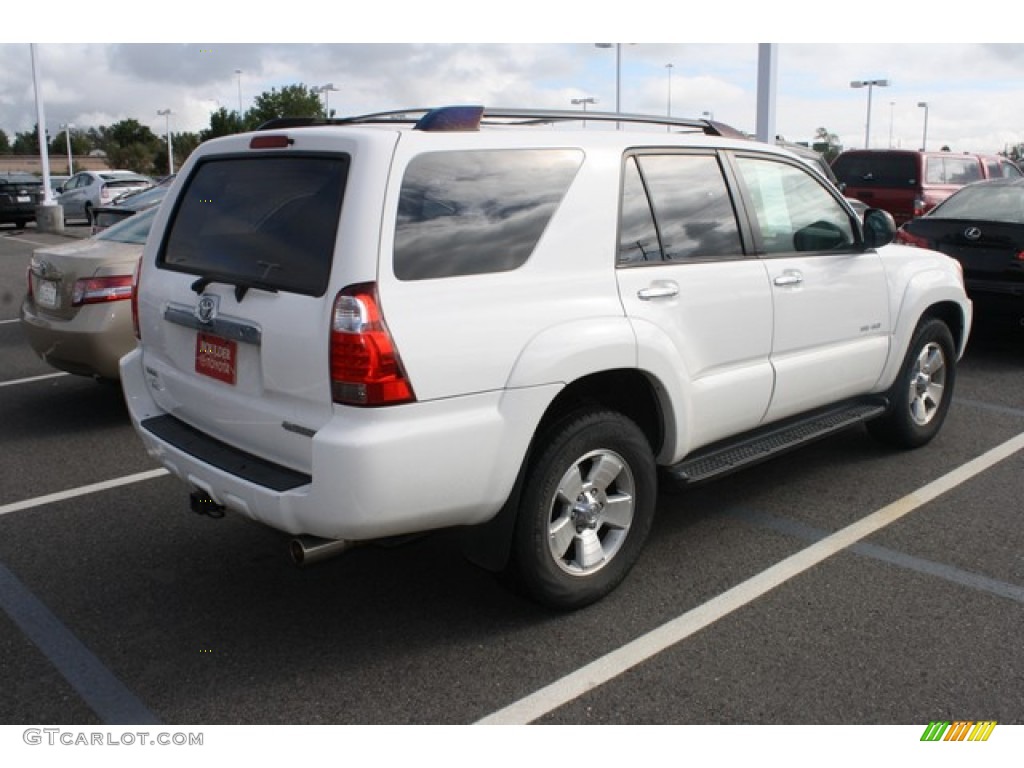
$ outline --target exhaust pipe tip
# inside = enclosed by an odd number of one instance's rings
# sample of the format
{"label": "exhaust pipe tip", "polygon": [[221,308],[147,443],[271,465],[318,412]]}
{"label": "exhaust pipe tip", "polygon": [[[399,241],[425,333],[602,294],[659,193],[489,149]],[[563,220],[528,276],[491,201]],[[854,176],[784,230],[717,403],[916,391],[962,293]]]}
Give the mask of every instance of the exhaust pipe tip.
{"label": "exhaust pipe tip", "polygon": [[354,546],[354,542],[348,540],[328,539],[306,535],[293,538],[288,545],[289,554],[294,564],[301,567],[311,565],[338,556]]}

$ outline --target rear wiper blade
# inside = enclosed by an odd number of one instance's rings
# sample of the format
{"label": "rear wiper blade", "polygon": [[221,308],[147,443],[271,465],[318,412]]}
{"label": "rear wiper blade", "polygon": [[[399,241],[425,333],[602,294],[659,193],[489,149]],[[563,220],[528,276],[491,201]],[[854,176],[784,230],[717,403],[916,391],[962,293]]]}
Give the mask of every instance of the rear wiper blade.
{"label": "rear wiper blade", "polygon": [[236,302],[240,303],[244,298],[248,291],[253,288],[277,294],[278,288],[256,281],[232,280],[219,277],[207,276],[202,276],[191,284],[191,290],[201,295],[211,283],[218,282],[233,286]]}

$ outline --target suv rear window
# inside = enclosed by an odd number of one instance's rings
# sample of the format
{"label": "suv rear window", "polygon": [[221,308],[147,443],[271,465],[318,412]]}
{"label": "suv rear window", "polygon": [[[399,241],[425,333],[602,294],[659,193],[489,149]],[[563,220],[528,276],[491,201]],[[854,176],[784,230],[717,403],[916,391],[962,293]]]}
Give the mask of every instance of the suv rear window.
{"label": "suv rear window", "polygon": [[195,169],[181,194],[157,262],[160,267],[197,275],[210,281],[321,297],[327,288],[349,162],[348,155],[334,155],[244,156],[202,161]]}
{"label": "suv rear window", "polygon": [[914,155],[904,154],[893,155],[868,153],[860,154],[840,155],[833,164],[834,173],[840,183],[856,187],[866,187],[875,186],[891,188],[913,188],[918,181],[918,170]]}
{"label": "suv rear window", "polygon": [[407,168],[402,184],[394,247],[394,274],[401,280],[417,280],[508,271],[520,267],[528,259],[565,194],[582,161],[583,152],[575,149],[440,151],[417,156]]}

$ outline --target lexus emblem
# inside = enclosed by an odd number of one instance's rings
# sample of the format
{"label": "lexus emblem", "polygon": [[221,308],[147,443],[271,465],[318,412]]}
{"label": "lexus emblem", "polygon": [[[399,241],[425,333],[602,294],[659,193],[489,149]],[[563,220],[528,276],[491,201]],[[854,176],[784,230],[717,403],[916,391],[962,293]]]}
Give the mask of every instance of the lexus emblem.
{"label": "lexus emblem", "polygon": [[218,310],[220,297],[212,294],[203,294],[199,299],[194,312],[195,316],[200,323],[205,324],[209,324],[216,318]]}
{"label": "lexus emblem", "polygon": [[980,228],[972,226],[964,230],[964,237],[969,240],[976,241],[980,239],[982,235]]}

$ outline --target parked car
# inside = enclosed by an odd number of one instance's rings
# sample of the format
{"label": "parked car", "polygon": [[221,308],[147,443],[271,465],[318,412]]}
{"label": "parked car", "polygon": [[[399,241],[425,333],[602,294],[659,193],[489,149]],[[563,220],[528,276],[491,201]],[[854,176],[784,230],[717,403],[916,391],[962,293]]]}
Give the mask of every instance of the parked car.
{"label": "parked car", "polygon": [[31,174],[20,173],[0,174],[0,224],[7,224],[12,223],[19,229],[24,228],[28,222],[35,220],[36,208],[43,200],[43,187],[41,179]]}
{"label": "parked car", "polygon": [[49,176],[50,182],[51,194],[55,197],[61,193],[64,185],[71,177],[68,175],[51,175]]}
{"label": "parked car", "polygon": [[65,184],[56,201],[64,208],[64,219],[86,219],[88,223],[92,223],[94,209],[108,204],[121,195],[153,186],[154,182],[148,177],[128,171],[115,170],[111,171],[83,171],[75,174]]}
{"label": "parked car", "polygon": [[962,186],[997,175],[1003,176],[1017,167],[1007,160],[1003,163],[985,162],[981,155],[887,149],[865,149],[844,151],[832,163],[833,170],[845,195],[864,201],[866,205],[881,208],[891,213],[898,225],[927,212]]}
{"label": "parked car", "polygon": [[897,242],[937,250],[956,258],[963,268],[968,295],[974,300],[978,317],[990,317],[1002,320],[1008,319],[1015,325],[1024,327],[1024,178],[1019,177],[978,182],[962,188],[924,216],[905,223],[897,234]]}
{"label": "parked car", "polygon": [[92,226],[92,234],[97,234],[112,225],[141,211],[157,205],[162,201],[174,177],[170,176],[160,181],[154,186],[141,190],[127,193],[113,200],[109,205],[98,207],[93,210]]}
{"label": "parked car", "polygon": [[889,245],[896,231],[890,214],[870,209],[861,222],[834,186],[785,149],[729,136],[707,121],[588,112],[586,121],[622,124],[623,130],[571,130],[581,113],[452,107],[326,121],[293,119],[204,143],[189,157],[160,207],[140,263],[135,297],[140,344],[121,360],[121,375],[131,420],[149,453],[184,483],[194,510],[218,515],[228,509],[295,536],[291,551],[301,561],[340,551],[354,543],[459,526],[473,561],[511,576],[537,601],[563,609],[586,605],[613,590],[635,563],[653,523],[659,474],[685,484],[708,480],[857,423],[888,443],[908,448],[930,442],[944,421],[973,316],[956,261],[935,251]]}
{"label": "parked car", "polygon": [[27,294],[21,308],[20,323],[31,346],[42,359],[56,368],[75,374],[109,380],[119,379],[118,360],[135,346],[130,303],[133,275],[156,212],[150,209],[111,227],[91,238],[63,245],[36,249],[30,263]]}

